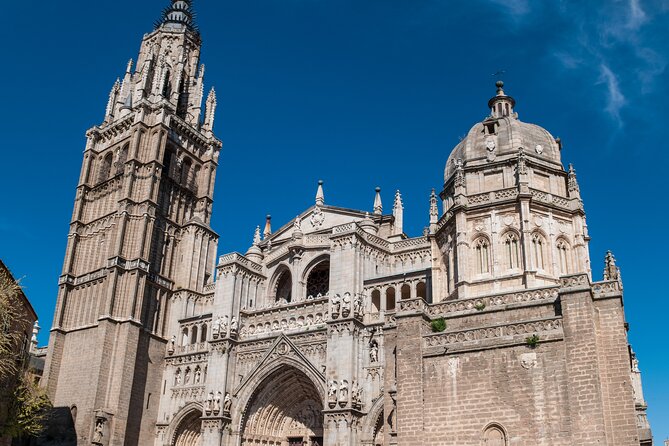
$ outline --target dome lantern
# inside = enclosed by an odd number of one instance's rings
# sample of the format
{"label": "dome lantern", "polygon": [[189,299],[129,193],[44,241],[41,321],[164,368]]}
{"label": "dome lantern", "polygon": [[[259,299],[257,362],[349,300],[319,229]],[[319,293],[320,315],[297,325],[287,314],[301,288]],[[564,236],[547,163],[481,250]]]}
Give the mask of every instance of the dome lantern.
{"label": "dome lantern", "polygon": [[504,84],[501,80],[496,82],[497,91],[495,96],[488,101],[488,105],[491,110],[491,117],[497,119],[514,115],[513,107],[515,106],[515,100],[511,97],[506,95],[503,89]]}

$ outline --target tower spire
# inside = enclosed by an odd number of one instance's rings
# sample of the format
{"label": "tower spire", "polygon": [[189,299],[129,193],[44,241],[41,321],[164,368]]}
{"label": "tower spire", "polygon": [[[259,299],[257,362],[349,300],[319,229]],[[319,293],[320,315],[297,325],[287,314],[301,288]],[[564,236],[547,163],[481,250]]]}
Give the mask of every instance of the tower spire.
{"label": "tower spire", "polygon": [[266,221],[264,229],[263,234],[264,239],[266,239],[270,236],[272,232],[271,227],[271,215],[268,214],[266,217]]}

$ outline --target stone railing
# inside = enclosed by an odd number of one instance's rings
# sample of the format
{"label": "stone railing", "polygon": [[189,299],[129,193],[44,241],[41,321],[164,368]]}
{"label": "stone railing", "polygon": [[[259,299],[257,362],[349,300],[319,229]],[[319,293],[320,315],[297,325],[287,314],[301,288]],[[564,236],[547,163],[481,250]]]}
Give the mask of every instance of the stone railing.
{"label": "stone railing", "polygon": [[201,352],[205,352],[209,350],[209,345],[207,341],[198,343],[183,345],[176,346],[174,353],[175,355],[186,354]]}
{"label": "stone railing", "polygon": [[451,313],[465,311],[481,311],[477,309],[488,309],[516,303],[543,302],[551,302],[558,298],[559,287],[546,288],[522,291],[489,296],[471,298],[444,302],[437,303],[429,305],[427,311],[430,317],[435,317]]}
{"label": "stone railing", "polygon": [[213,282],[211,283],[205,284],[203,288],[203,293],[207,294],[212,293],[215,291],[216,284]]}
{"label": "stone railing", "polygon": [[309,247],[316,246],[328,246],[330,243],[330,234],[308,234],[303,237],[302,241],[304,245]]}
{"label": "stone railing", "polygon": [[565,209],[569,209],[569,200],[565,198],[549,193],[535,189],[530,188],[530,192],[533,198],[534,199],[543,203],[552,204]]}
{"label": "stone railing", "polygon": [[323,327],[328,318],[328,312],[329,298],[324,297],[273,307],[267,309],[251,310],[241,310],[241,327],[239,333],[239,338],[246,338],[251,336],[275,333],[294,330],[304,330]]}
{"label": "stone railing", "polygon": [[421,248],[429,246],[429,242],[427,237],[421,236],[422,237],[412,238],[408,239],[397,242],[392,245],[393,251],[399,251],[408,249]]}
{"label": "stone railing", "polygon": [[483,327],[467,330],[429,334],[423,337],[423,346],[426,348],[433,347],[448,346],[453,344],[516,336],[520,336],[553,332],[561,332],[562,326],[562,322],[561,318],[546,319],[503,325]]}
{"label": "stone railing", "polygon": [[587,274],[573,274],[575,275],[564,276],[560,277],[561,288],[586,288],[590,286],[589,278]]}
{"label": "stone railing", "polygon": [[475,194],[467,197],[467,203],[470,205],[475,205],[491,203],[505,200],[514,199],[518,194],[518,189],[515,187]]}
{"label": "stone railing", "polygon": [[219,257],[219,266],[232,263],[236,263],[240,264],[250,270],[258,273],[262,272],[262,266],[252,261],[247,258],[236,252],[223,255]]}
{"label": "stone railing", "polygon": [[614,294],[618,295],[622,293],[623,290],[621,282],[617,280],[606,281],[594,282],[592,285],[592,289],[595,296],[598,297],[602,295],[610,294]]}
{"label": "stone railing", "polygon": [[352,223],[341,224],[343,225],[335,226],[333,229],[333,234],[340,234],[352,231],[354,230],[356,226],[355,223],[351,222]]}

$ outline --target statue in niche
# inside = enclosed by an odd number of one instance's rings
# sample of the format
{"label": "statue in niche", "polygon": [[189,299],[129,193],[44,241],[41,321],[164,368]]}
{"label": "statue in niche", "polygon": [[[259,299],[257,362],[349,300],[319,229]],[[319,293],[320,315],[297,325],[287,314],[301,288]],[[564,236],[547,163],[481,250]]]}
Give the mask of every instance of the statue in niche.
{"label": "statue in niche", "polygon": [[337,381],[333,380],[332,379],[329,383],[328,392],[328,399],[331,401],[336,401],[337,397],[337,389],[338,391]]}
{"label": "statue in niche", "polygon": [[351,388],[351,403],[353,408],[360,408],[361,404],[360,397],[361,393],[361,389],[357,382],[353,380]]}
{"label": "statue in niche", "polygon": [[342,305],[341,309],[342,317],[346,317],[350,314],[351,306],[351,297],[350,293],[346,292],[343,296],[342,301]]}
{"label": "statue in niche", "polygon": [[236,318],[234,317],[232,317],[230,324],[230,329],[231,333],[237,333],[238,327],[238,322]]}
{"label": "statue in niche", "polygon": [[226,315],[221,318],[220,326],[220,330],[221,336],[226,336],[228,331],[228,316]]}
{"label": "statue in niche", "polygon": [[360,295],[356,295],[354,298],[353,303],[353,310],[354,316],[361,316],[363,315],[362,306],[362,299]]}
{"label": "statue in niche", "polygon": [[348,382],[347,380],[343,380],[340,385],[339,390],[339,400],[341,406],[342,404],[342,407],[347,403],[348,399]]}
{"label": "statue in niche", "polygon": [[220,391],[218,391],[214,399],[213,404],[213,414],[216,415],[220,412],[221,406],[221,396],[222,396]]}
{"label": "statue in niche", "polygon": [[227,391],[224,398],[223,407],[223,413],[229,415],[231,410],[232,400],[230,395]]}
{"label": "statue in niche", "polygon": [[392,409],[387,419],[391,432],[395,432],[396,430],[397,425],[396,408],[396,396],[394,393],[390,393],[390,396],[393,404]]}
{"label": "statue in niche", "polygon": [[220,316],[214,320],[212,324],[212,335],[214,339],[218,338],[220,333],[221,323],[221,318]]}
{"label": "statue in niche", "polygon": [[332,299],[331,304],[331,311],[333,319],[337,318],[340,312],[341,306],[341,298],[339,294],[335,294]]}
{"label": "statue in niche", "polygon": [[195,384],[199,384],[201,381],[201,370],[199,366],[195,369],[194,376],[194,382]]}
{"label": "statue in niche", "polygon": [[212,411],[213,407],[214,393],[210,391],[208,395],[204,406],[205,412],[206,415],[210,415]]}
{"label": "statue in niche", "polygon": [[187,385],[190,383],[190,368],[186,368],[184,375],[184,384]]}
{"label": "statue in niche", "polygon": [[93,435],[92,439],[92,443],[99,445],[103,444],[104,432],[105,422],[105,418],[97,417],[95,422],[95,426]]}
{"label": "statue in niche", "polygon": [[175,385],[181,385],[182,382],[181,369],[177,369],[175,373]]}
{"label": "statue in niche", "polygon": [[370,362],[374,363],[378,362],[378,351],[379,349],[377,341],[373,340],[370,343],[370,352],[369,354],[370,358]]}

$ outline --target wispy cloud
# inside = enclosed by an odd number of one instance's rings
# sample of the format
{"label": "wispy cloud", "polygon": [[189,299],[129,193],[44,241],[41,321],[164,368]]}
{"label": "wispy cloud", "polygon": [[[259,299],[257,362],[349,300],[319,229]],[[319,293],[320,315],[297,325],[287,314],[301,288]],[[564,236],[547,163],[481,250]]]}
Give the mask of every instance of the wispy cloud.
{"label": "wispy cloud", "polygon": [[552,48],[547,51],[564,70],[577,71],[601,90],[603,103],[602,108],[618,126],[622,127],[625,107],[637,97],[653,93],[659,78],[667,69],[666,51],[657,48],[657,39],[649,29],[657,17],[666,13],[667,9],[651,3],[660,0],[610,0],[603,8],[600,2],[563,2],[552,4],[552,8],[547,8],[539,2],[488,0],[492,5],[501,10],[513,25],[529,28],[537,28],[558,19],[563,25],[560,35],[551,41]]}
{"label": "wispy cloud", "polygon": [[607,91],[607,102],[606,111],[615,119],[619,126],[622,126],[622,121],[620,117],[620,110],[625,105],[626,99],[620,89],[618,77],[614,73],[606,64],[600,64],[600,75],[598,83],[606,85]]}

